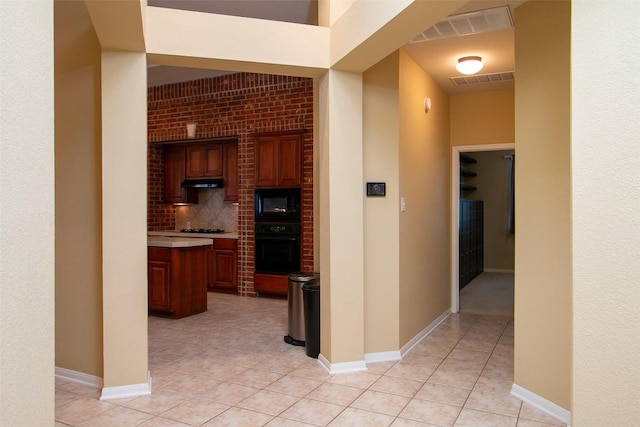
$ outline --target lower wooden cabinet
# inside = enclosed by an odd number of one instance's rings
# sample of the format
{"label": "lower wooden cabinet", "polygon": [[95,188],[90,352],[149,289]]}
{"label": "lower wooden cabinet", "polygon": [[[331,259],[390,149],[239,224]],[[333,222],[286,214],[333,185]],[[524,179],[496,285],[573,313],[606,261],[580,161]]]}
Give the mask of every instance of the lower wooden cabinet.
{"label": "lower wooden cabinet", "polygon": [[148,301],[149,313],[163,317],[180,318],[207,311],[207,291],[206,246],[171,248],[161,247],[148,247]]}
{"label": "lower wooden cabinet", "polygon": [[288,296],[288,275],[277,275],[256,273],[254,276],[254,289],[259,294],[261,293],[273,295],[284,296]]}
{"label": "lower wooden cabinet", "polygon": [[207,249],[208,289],[214,291],[223,291],[233,293],[237,293],[237,240],[233,239],[217,239],[213,238],[213,244]]}
{"label": "lower wooden cabinet", "polygon": [[148,267],[148,302],[149,310],[171,311],[170,284],[170,263],[167,261],[156,261],[150,260]]}

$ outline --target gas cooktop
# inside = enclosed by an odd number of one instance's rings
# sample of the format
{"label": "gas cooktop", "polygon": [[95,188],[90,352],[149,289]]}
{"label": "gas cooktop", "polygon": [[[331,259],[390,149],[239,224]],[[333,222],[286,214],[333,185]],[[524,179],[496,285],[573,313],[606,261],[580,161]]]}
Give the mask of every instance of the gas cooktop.
{"label": "gas cooktop", "polygon": [[181,229],[180,232],[185,233],[201,233],[216,234],[220,234],[225,232],[225,230],[221,229],[209,228],[205,229],[201,228],[193,228],[191,229]]}

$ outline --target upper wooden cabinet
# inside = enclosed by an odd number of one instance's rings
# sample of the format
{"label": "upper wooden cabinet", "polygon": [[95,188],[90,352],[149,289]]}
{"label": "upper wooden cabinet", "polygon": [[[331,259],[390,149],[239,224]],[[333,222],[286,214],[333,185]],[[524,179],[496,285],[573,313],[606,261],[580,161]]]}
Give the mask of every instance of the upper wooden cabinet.
{"label": "upper wooden cabinet", "polygon": [[255,187],[297,187],[301,185],[302,181],[302,133],[284,133],[278,134],[260,135],[256,138],[255,153]]}
{"label": "upper wooden cabinet", "polygon": [[178,204],[193,204],[198,203],[198,194],[197,189],[191,188],[187,189],[181,187],[182,182],[186,179],[186,147],[183,145],[170,145],[165,147],[165,203]]}
{"label": "upper wooden cabinet", "polygon": [[238,146],[237,142],[223,143],[224,188],[225,192],[225,202],[238,202]]}
{"label": "upper wooden cabinet", "polygon": [[186,179],[224,178],[225,202],[238,202],[238,144],[236,138],[230,137],[184,143],[180,141],[165,145],[164,151],[165,161],[165,203],[176,204],[193,204],[198,203],[198,190],[194,188],[185,189],[181,187],[182,182]]}
{"label": "upper wooden cabinet", "polygon": [[186,175],[188,179],[209,178],[223,178],[223,146],[219,143],[210,143],[210,144],[187,146],[187,168]]}

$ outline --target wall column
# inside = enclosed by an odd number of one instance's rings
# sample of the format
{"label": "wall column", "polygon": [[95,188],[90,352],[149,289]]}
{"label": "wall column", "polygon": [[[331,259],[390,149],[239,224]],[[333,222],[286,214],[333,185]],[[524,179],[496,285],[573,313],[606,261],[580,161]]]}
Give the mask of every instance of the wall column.
{"label": "wall column", "polygon": [[53,424],[54,412],[54,132],[54,59],[53,2],[41,1],[0,1],[0,250],[0,424],[4,426],[44,426]]}
{"label": "wall column", "polygon": [[102,52],[102,194],[103,290],[104,380],[103,399],[145,394],[150,392],[148,377],[147,312],[147,240],[146,232],[147,150],[147,118],[146,57],[144,53]]}
{"label": "wall column", "polygon": [[319,192],[321,284],[321,361],[330,364],[332,370],[347,370],[364,369],[364,290],[363,221],[363,167],[362,104],[363,88],[362,74],[330,70],[319,79],[319,133],[320,139],[319,158]]}
{"label": "wall column", "polygon": [[626,61],[630,46],[637,46],[640,41],[637,19],[640,9],[639,2],[574,1],[571,6],[571,161],[573,270],[572,353],[571,424],[577,426],[613,425],[618,426],[637,425],[640,418],[640,368],[637,361],[640,348],[640,297],[638,251],[640,244],[640,199],[637,194],[640,187],[640,148],[638,144],[640,107],[637,101],[640,93],[637,83],[640,73],[637,67],[628,67]]}

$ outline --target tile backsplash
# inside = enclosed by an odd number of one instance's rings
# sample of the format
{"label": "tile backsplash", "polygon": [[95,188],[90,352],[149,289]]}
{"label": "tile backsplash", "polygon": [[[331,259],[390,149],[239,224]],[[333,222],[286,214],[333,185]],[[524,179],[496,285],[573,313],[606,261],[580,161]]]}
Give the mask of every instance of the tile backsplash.
{"label": "tile backsplash", "polygon": [[218,228],[223,229],[228,232],[238,232],[238,204],[224,203],[224,189],[200,189],[198,194],[199,198],[199,203],[195,205],[183,206],[176,207],[176,230],[187,228],[187,223],[190,223],[191,228]]}

